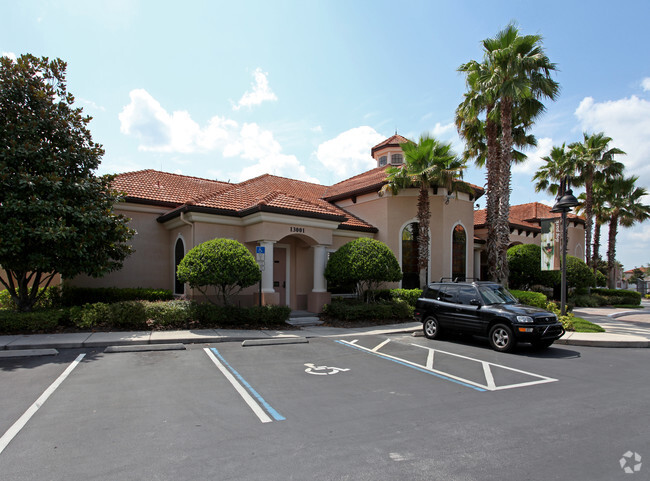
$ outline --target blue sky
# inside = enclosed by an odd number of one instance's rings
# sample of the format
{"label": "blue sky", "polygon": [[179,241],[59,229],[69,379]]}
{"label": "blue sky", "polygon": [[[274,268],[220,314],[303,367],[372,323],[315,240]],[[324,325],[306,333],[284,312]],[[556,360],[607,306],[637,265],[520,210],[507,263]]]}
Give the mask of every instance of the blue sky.
{"label": "blue sky", "polygon": [[[583,132],[604,132],[629,155],[619,158],[640,179],[638,184],[650,189],[650,35],[650,4],[647,0],[610,2],[534,1],[338,1],[193,1],[83,0],[41,1],[23,0],[3,4],[0,53],[11,55],[30,54],[61,58],[68,63],[68,88],[91,117],[92,137],[106,149],[99,173],[113,173],[151,168],[170,172],[236,182],[265,173],[331,184],[373,167],[369,148],[396,132],[413,139],[427,131],[463,150],[453,125],[454,112],[465,91],[464,78],[456,72],[459,64],[482,57],[481,40],[494,35],[510,21],[516,21],[523,34],[542,34],[546,53],[559,69],[555,77],[563,89],[557,102],[546,102],[547,112],[532,129],[540,144],[528,153],[529,161],[514,169],[512,203],[553,202],[551,196],[535,193],[531,177],[552,146],[581,139]],[[650,263],[650,221],[619,233],[617,258],[628,268]],[[464,178],[483,186],[486,173],[471,166]]]}

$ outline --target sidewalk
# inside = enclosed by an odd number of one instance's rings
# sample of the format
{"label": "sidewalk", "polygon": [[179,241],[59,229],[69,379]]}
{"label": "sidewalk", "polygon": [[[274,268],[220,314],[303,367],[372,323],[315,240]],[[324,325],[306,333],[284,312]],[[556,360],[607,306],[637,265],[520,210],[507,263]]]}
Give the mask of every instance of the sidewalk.
{"label": "sidewalk", "polygon": [[[92,348],[112,346],[177,344],[259,341],[268,341],[274,343],[304,342],[307,338],[381,335],[421,331],[421,324],[417,322],[357,328],[337,328],[318,326],[305,326],[297,330],[226,330],[218,329],[166,331],[118,332],[77,333],[0,336],[0,358],[3,353],[8,355],[9,351],[66,348]],[[568,332],[555,343],[560,344],[584,346],[643,348],[650,347],[650,303],[644,300],[642,309],[629,310],[612,308],[576,308],[574,312],[576,316],[584,318],[601,326],[606,329],[606,333],[582,333]]]}

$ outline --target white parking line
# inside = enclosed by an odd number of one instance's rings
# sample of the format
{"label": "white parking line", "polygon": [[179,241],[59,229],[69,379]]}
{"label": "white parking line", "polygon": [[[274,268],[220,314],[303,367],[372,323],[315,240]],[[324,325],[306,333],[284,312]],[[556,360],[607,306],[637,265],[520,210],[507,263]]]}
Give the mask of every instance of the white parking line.
{"label": "white parking line", "polygon": [[248,392],[236,379],[216,357],[210,350],[209,348],[204,348],[204,350],[209,357],[235,389],[252,410],[262,423],[269,423],[273,421]]}
{"label": "white parking line", "polygon": [[[476,384],[490,391],[502,390],[539,384],[554,382],[559,380],[552,378],[521,370],[465,356],[440,350],[435,350],[431,348],[417,344],[411,342],[411,345],[420,348],[429,350],[429,356],[433,356],[432,352],[434,351],[461,358],[481,363],[486,379],[486,385]],[[496,386],[491,370],[491,365],[499,368],[537,378],[539,380],[501,386]]]}
{"label": "white parking line", "polygon": [[0,455],[7,446],[45,402],[50,396],[61,384],[82,360],[86,353],[81,353],[71,364],[43,393],[27,410],[9,429],[0,439]]}
{"label": "white parking line", "polygon": [[373,352],[377,352],[378,351],[383,347],[390,342],[389,338],[378,345],[374,348],[372,350]]}

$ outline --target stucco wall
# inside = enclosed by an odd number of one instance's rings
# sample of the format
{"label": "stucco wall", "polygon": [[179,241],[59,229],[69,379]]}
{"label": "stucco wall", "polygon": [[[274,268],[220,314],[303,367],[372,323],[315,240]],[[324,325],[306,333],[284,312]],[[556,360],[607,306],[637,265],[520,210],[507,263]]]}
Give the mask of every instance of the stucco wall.
{"label": "stucco wall", "polygon": [[65,281],[71,285],[87,287],[139,287],[163,289],[173,289],[173,278],[172,273],[173,251],[169,232],[155,220],[163,211],[146,207],[124,204],[115,208],[116,213],[121,213],[130,218],[129,226],[137,231],[131,240],[135,252],[125,259],[122,269],[109,273],[103,277],[97,279],[83,275]]}

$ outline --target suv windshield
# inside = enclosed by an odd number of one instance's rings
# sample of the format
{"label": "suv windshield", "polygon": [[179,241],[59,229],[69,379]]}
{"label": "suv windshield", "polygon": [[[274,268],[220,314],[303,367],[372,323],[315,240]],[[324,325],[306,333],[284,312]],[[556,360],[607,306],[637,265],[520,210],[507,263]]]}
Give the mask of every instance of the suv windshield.
{"label": "suv windshield", "polygon": [[479,291],[485,303],[489,305],[492,304],[514,304],[518,302],[516,298],[503,287],[498,285],[493,285],[491,286],[480,286]]}

